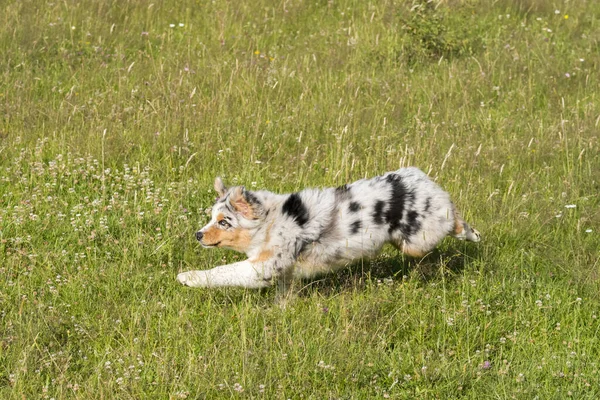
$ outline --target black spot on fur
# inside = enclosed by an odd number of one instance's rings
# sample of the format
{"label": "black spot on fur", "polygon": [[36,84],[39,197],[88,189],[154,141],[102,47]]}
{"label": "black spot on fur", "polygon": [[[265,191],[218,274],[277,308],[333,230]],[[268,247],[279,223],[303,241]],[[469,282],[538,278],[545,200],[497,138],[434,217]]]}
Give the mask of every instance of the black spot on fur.
{"label": "black spot on fur", "polygon": [[338,202],[350,199],[352,198],[350,188],[347,184],[343,184],[345,185],[340,186],[335,189],[335,197]]}
{"label": "black spot on fur", "polygon": [[407,189],[400,176],[393,174],[391,174],[386,177],[386,181],[391,185],[392,191],[389,202],[388,208],[385,214],[385,219],[389,226],[389,232],[391,233],[396,230],[401,228],[401,221],[403,217],[404,209],[409,196],[415,197],[407,191]]}
{"label": "black spot on fur", "polygon": [[347,183],[336,188],[336,192],[341,193],[347,192],[349,189]]}
{"label": "black spot on fur", "polygon": [[417,212],[413,210],[407,213],[407,221],[409,225],[414,225],[418,222],[417,220],[419,216],[418,212]]}
{"label": "black spot on fur", "polygon": [[338,210],[337,206],[335,206],[330,215],[330,219],[322,229],[316,241],[319,242],[321,238],[325,238],[330,237],[336,233],[337,229],[337,218]]}
{"label": "black spot on fur", "polygon": [[359,220],[355,221],[351,224],[351,233],[354,234],[358,233],[359,231],[362,227],[362,222]]}
{"label": "black spot on fur", "polygon": [[[257,215],[261,214],[262,210],[262,204],[258,198],[251,192],[243,190],[243,196],[247,203],[251,206],[253,210]],[[259,218],[255,216],[253,219],[257,219]]]}
{"label": "black spot on fur", "polygon": [[225,207],[228,212],[233,214],[234,212],[235,214],[235,211],[231,205],[230,201],[229,203],[228,201],[226,204],[225,202]]}
{"label": "black spot on fur", "polygon": [[416,233],[421,227],[421,222],[418,220],[419,214],[414,210],[407,213],[406,223],[401,223],[400,228],[404,236],[407,237],[412,235]]}
{"label": "black spot on fur", "polygon": [[309,218],[308,211],[306,207],[302,201],[298,193],[292,193],[284,203],[282,209],[283,214],[292,217],[295,222],[300,226],[304,226]]}
{"label": "black spot on fur", "polygon": [[374,207],[374,211],[372,215],[373,217],[374,223],[380,225],[384,223],[383,216],[383,210],[385,205],[384,201],[378,200],[380,201],[377,201]]}
{"label": "black spot on fur", "polygon": [[349,203],[349,207],[348,207],[350,212],[357,212],[360,210],[361,206],[358,202],[354,201],[353,201]]}
{"label": "black spot on fur", "polygon": [[247,202],[252,205],[261,205],[261,203],[258,199],[253,193],[248,191],[244,191],[244,196]]}
{"label": "black spot on fur", "polygon": [[431,197],[427,197],[425,204],[424,210],[424,213],[428,213],[431,207]]}

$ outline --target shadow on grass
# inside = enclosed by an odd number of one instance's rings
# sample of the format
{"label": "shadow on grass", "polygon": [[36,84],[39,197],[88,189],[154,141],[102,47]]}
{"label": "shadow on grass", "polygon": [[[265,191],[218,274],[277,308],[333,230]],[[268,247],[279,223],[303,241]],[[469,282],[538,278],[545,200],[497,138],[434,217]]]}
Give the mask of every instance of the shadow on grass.
{"label": "shadow on grass", "polygon": [[435,249],[423,258],[416,259],[405,256],[399,251],[394,255],[384,255],[371,259],[361,260],[337,271],[312,280],[303,280],[296,290],[298,296],[305,297],[317,292],[323,295],[332,295],[346,291],[364,288],[369,283],[380,282],[385,280],[400,281],[409,277],[424,283],[437,280],[443,277],[447,280],[451,280],[460,275],[471,261],[478,258],[479,250],[477,246],[466,246],[460,251],[454,248],[441,250]]}

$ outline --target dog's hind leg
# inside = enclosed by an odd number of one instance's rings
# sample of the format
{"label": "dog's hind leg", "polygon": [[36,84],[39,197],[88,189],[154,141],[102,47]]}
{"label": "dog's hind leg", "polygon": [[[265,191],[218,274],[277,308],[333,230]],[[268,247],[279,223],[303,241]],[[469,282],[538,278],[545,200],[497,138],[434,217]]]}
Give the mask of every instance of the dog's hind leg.
{"label": "dog's hind leg", "polygon": [[460,240],[466,240],[474,242],[478,242],[481,240],[481,236],[479,232],[475,229],[471,227],[468,223],[463,220],[456,210],[454,210],[454,216],[455,220],[454,229],[452,233],[452,236]]}

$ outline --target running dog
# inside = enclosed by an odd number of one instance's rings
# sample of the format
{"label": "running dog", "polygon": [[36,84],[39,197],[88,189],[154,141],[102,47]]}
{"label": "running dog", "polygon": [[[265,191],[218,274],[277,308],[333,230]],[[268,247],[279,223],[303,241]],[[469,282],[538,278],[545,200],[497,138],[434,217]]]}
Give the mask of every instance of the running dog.
{"label": "running dog", "polygon": [[385,243],[390,243],[409,256],[421,257],[430,251],[447,235],[463,240],[479,242],[480,233],[468,225],[459,215],[448,194],[419,169],[411,166],[370,179],[364,179],[335,188],[306,189],[296,193],[279,195],[268,191],[248,191],[242,186],[226,187],[220,178],[216,178],[214,187],[219,196],[212,208],[212,220],[196,234],[196,239],[205,247],[222,247],[246,253],[247,260],[204,270],[183,272],[176,277],[179,282],[190,287],[217,287],[230,286],[250,288],[264,288],[276,283],[280,290],[285,290],[294,278],[307,278],[335,270],[358,258],[375,256]]}

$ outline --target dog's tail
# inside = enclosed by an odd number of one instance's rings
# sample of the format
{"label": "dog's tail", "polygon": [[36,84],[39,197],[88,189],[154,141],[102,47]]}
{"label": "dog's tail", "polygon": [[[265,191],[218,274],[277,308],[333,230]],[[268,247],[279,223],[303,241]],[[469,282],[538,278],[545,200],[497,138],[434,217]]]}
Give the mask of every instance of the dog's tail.
{"label": "dog's tail", "polygon": [[452,235],[456,238],[460,240],[466,240],[474,242],[480,242],[481,238],[480,232],[473,228],[466,222],[465,222],[456,210],[454,210],[455,226]]}

